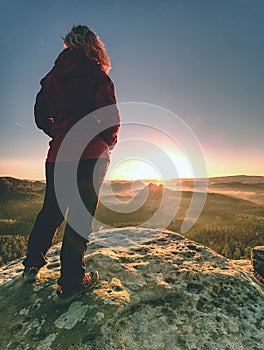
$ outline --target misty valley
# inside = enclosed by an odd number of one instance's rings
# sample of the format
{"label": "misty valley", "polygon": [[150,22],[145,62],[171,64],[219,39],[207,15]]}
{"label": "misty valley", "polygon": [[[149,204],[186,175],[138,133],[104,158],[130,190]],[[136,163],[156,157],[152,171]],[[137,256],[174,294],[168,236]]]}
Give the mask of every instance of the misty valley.
{"label": "misty valley", "polygon": [[[154,180],[120,181],[105,182],[101,190],[100,199],[95,218],[94,230],[98,231],[110,227],[116,227],[139,226],[157,228],[167,228],[172,231],[182,233],[188,238],[207,246],[228,258],[235,259],[250,258],[251,248],[258,245],[264,245],[264,177],[256,176],[230,176],[228,177],[208,178],[208,193],[201,214],[192,226],[187,232],[181,232],[195,190],[196,201],[193,205],[203,205],[204,192],[201,180],[180,179],[173,179],[163,184],[159,183]],[[37,214],[41,208],[46,184],[42,181],[35,181],[21,180],[9,177],[0,177],[0,265],[4,264],[25,254],[28,236],[31,230]],[[62,238],[65,223],[63,222],[53,242],[58,243]]]}

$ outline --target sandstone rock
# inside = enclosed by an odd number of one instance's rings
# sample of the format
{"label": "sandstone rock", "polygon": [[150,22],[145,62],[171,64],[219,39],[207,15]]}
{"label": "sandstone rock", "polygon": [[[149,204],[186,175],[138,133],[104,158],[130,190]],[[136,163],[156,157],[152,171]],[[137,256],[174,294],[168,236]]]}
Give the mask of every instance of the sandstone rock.
{"label": "sandstone rock", "polygon": [[264,246],[258,246],[253,248],[251,254],[251,258],[253,269],[254,274],[257,279],[263,283],[264,283]]}
{"label": "sandstone rock", "polygon": [[156,349],[161,350],[188,349],[225,350],[259,350],[264,348],[264,286],[254,277],[250,262],[246,260],[232,261],[221,256],[210,249],[167,230],[136,228],[124,228],[99,231],[93,235],[86,256],[88,268],[98,270],[101,276],[100,283],[90,294],[83,295],[69,305],[58,306],[53,303],[56,279],[59,274],[59,246],[54,246],[49,253],[49,264],[42,269],[40,280],[33,286],[24,285],[20,277],[22,270],[21,259],[0,268],[0,349],[49,350],[47,349],[132,350]]}

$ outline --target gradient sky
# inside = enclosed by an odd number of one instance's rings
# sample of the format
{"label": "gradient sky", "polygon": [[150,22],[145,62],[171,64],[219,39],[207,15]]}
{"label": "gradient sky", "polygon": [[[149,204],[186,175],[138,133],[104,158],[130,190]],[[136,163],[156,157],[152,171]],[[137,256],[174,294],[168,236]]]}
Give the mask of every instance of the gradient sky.
{"label": "gradient sky", "polygon": [[[260,0],[177,0],[166,1],[137,0],[131,1],[47,0],[43,1],[29,0],[0,1],[1,83],[0,106],[1,125],[0,132],[0,176],[10,176],[32,179],[44,179],[44,165],[49,139],[34,125],[33,108],[36,94],[40,88],[39,81],[50,69],[63,46],[61,36],[65,35],[73,24],[86,24],[100,36],[105,43],[112,62],[113,68],[110,75],[115,84],[118,102],[141,102],[153,104],[167,109],[176,114],[189,125],[198,139],[204,152],[209,176],[239,174],[264,175],[263,153],[264,149],[263,125],[264,95],[264,2]],[[119,144],[113,157],[119,158],[130,151]],[[120,173],[124,174],[124,163]]]}

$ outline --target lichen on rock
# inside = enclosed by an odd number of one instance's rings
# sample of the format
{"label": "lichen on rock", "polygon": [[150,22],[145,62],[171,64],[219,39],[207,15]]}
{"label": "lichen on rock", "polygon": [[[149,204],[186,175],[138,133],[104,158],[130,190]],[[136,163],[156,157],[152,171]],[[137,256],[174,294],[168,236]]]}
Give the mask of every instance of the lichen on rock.
{"label": "lichen on rock", "polygon": [[70,305],[68,310],[65,313],[61,314],[59,318],[55,320],[54,325],[58,328],[72,329],[77,323],[78,322],[82,321],[86,314],[89,305],[85,305],[81,302],[75,301]]}

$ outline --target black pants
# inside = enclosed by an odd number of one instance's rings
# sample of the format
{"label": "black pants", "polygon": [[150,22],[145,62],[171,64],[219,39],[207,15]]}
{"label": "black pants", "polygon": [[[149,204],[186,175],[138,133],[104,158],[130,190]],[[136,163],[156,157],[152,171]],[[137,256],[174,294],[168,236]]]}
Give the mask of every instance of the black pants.
{"label": "black pants", "polygon": [[[67,221],[60,255],[61,261],[61,274],[58,283],[68,289],[75,289],[80,283],[84,275],[85,269],[84,254],[87,248],[89,233],[93,232],[92,221],[98,202],[98,194],[104,179],[109,163],[108,159],[95,159],[83,160],[79,162],[77,176],[77,181],[79,193],[83,203],[89,212],[85,218],[83,216],[78,218],[78,208],[76,208],[71,186],[67,183],[67,175],[73,163],[61,163],[60,166],[65,179],[65,185],[64,204],[59,206],[56,196],[58,193],[54,185],[54,163],[46,162],[46,189],[43,207],[37,217],[33,228],[29,238],[27,256],[23,262],[24,266],[29,267],[33,266],[38,267],[44,266],[47,262],[46,254],[52,243],[52,239],[65,217],[66,209],[68,218],[75,216],[79,221],[84,221],[85,232],[77,232]],[[96,165],[96,171],[94,171]]]}

